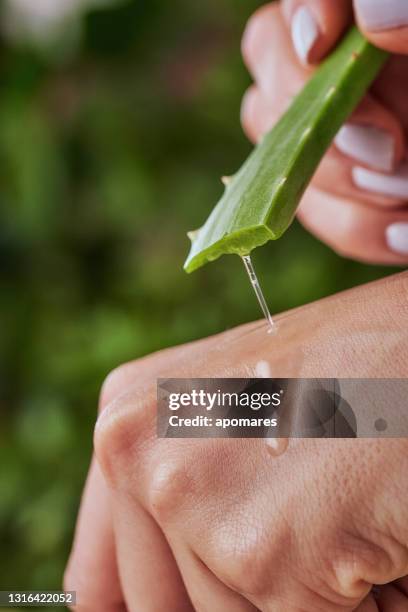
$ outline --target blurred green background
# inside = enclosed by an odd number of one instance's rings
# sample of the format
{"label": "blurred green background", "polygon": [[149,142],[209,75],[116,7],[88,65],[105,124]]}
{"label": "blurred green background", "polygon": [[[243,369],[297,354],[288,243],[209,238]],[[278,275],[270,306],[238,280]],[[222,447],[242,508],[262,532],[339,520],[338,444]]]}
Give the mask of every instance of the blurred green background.
{"label": "blurred green background", "polygon": [[[239,259],[229,256],[187,277],[181,268],[189,246],[185,232],[200,225],[222,192],[219,176],[234,172],[250,149],[239,123],[240,99],[250,80],[240,58],[240,39],[247,17],[261,4],[253,0],[210,0],[206,2],[134,0],[103,6],[81,6],[77,0],[77,12],[43,30],[40,20],[13,14],[11,1],[2,7],[0,67],[0,270],[0,589],[58,589],[69,549],[82,484],[87,470],[99,388],[106,374],[120,363],[173,344],[189,341],[261,316]],[[295,224],[282,240],[258,250],[254,258],[273,312],[296,306],[391,272],[341,259]],[[54,1],[62,7],[68,1]]]}

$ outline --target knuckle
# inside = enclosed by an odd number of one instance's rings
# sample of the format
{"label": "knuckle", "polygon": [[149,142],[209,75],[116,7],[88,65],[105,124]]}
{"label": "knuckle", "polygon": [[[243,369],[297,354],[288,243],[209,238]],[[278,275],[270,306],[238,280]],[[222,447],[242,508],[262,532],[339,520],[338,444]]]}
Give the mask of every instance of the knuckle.
{"label": "knuckle", "polygon": [[352,531],[342,530],[338,532],[337,545],[330,548],[328,562],[330,570],[328,575],[334,577],[333,590],[341,596],[351,601],[359,598],[365,594],[369,585],[389,582],[397,577],[406,573],[408,557],[406,548],[399,543],[396,538],[387,533],[385,529],[367,525],[367,520],[365,524]]}
{"label": "knuckle", "polygon": [[154,401],[142,390],[127,393],[111,401],[103,410],[99,416],[94,431],[94,446],[95,454],[103,472],[109,483],[114,486],[118,484],[120,478],[122,480],[132,471],[139,461],[144,449],[154,432]]}
{"label": "knuckle", "polygon": [[329,532],[325,531],[322,538],[327,542],[325,558],[329,568],[329,576],[334,576],[334,591],[346,597],[359,597],[370,584],[388,582],[406,573],[408,565],[407,533],[405,527],[408,513],[403,514],[406,506],[404,502],[406,494],[401,491],[401,505],[398,501],[398,490],[395,484],[395,465],[401,465],[401,472],[406,473],[398,453],[406,454],[406,445],[400,447],[396,440],[358,440],[351,451],[349,445],[342,447],[347,456],[341,456],[343,468],[335,480],[336,493],[334,500],[336,509]]}
{"label": "knuckle", "polygon": [[[106,377],[102,385],[99,396],[99,411],[101,412],[113,399],[119,395],[126,385],[127,375],[130,365],[131,364],[122,364],[111,371]],[[135,373],[135,378],[136,380],[137,373]]]}
{"label": "knuckle", "polygon": [[269,541],[268,536],[261,530],[249,528],[239,521],[233,527],[229,524],[226,528],[227,532],[218,529],[212,540],[212,557],[215,561],[215,573],[222,581],[234,591],[253,598],[260,601],[265,598],[270,589],[270,568],[273,567],[279,555],[279,543],[275,541]]}
{"label": "knuckle", "polygon": [[152,515],[159,524],[166,524],[172,521],[175,516],[179,513],[182,506],[188,497],[194,495],[194,484],[192,476],[187,467],[190,463],[188,459],[185,455],[180,455],[176,457],[171,453],[166,459],[162,459],[153,470],[149,491],[149,504]]}
{"label": "knuckle", "polygon": [[264,564],[260,564],[257,560],[257,555],[254,551],[249,550],[245,551],[241,551],[229,558],[227,575],[223,569],[222,573],[224,574],[223,581],[234,591],[259,600],[263,599],[266,595],[269,583]]}
{"label": "knuckle", "polygon": [[364,595],[369,584],[377,582],[375,578],[388,572],[390,560],[381,548],[377,545],[359,538],[346,535],[338,549],[332,552],[330,560],[330,574],[334,577],[333,590],[341,596],[349,600],[356,600]]}

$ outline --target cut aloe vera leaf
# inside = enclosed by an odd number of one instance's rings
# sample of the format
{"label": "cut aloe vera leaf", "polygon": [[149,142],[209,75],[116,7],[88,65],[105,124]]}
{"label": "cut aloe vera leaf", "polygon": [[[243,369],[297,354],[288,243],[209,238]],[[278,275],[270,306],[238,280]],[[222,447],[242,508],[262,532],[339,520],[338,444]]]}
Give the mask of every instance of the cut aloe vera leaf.
{"label": "cut aloe vera leaf", "polygon": [[354,26],[334,51],[320,66],[279,121],[254,149],[241,168],[228,182],[222,197],[211,213],[206,222],[198,231],[188,233],[193,243],[184,267],[189,272],[225,254],[247,255],[254,248],[282,236],[293,220],[298,204],[320,161],[340,127],[355,108],[387,59],[387,53],[372,46]]}

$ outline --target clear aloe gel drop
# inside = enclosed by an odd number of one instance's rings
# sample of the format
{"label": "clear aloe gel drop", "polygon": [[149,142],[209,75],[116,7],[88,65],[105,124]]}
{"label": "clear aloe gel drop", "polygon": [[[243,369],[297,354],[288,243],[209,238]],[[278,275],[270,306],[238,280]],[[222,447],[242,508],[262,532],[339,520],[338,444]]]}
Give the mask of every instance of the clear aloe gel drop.
{"label": "clear aloe gel drop", "polygon": [[242,257],[244,265],[249,277],[252,286],[255,292],[256,296],[269,327],[268,333],[276,332],[276,326],[271,315],[263,293],[261,288],[250,257],[248,254]]}
{"label": "clear aloe gel drop", "polygon": [[277,457],[283,454],[287,450],[289,442],[287,438],[266,438],[265,440],[268,452],[273,456]]}

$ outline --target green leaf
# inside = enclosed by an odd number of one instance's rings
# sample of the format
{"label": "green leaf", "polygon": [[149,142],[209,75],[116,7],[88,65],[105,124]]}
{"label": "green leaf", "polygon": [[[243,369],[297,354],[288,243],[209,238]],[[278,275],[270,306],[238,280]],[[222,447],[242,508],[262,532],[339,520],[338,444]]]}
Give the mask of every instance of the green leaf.
{"label": "green leaf", "polygon": [[211,213],[203,227],[189,234],[192,241],[192,246],[184,267],[188,273],[224,254],[244,255],[270,240],[279,238],[292,222],[299,202],[320,161],[338,130],[357,105],[388,57],[387,53],[374,47],[353,27],[333,53],[326,59],[293,102],[281,119],[254,149],[239,171],[230,180],[221,199]]}

